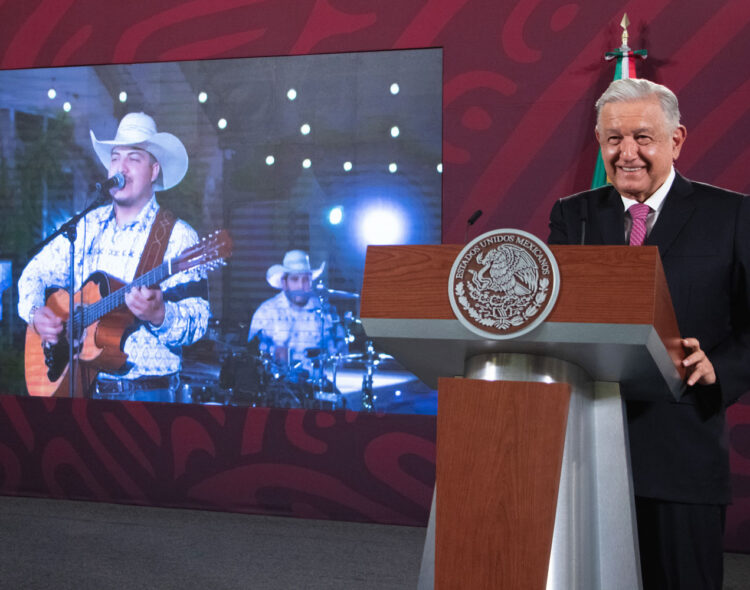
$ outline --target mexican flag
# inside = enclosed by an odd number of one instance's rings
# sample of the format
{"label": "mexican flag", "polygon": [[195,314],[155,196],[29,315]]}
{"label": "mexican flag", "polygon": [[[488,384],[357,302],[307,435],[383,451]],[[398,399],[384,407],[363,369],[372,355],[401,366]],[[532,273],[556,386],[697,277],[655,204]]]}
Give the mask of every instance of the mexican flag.
{"label": "mexican flag", "polygon": [[[625,14],[621,24],[624,30],[622,38],[622,44],[618,49],[605,53],[605,61],[616,60],[616,64],[614,80],[629,78],[637,78],[635,64],[638,59],[645,59],[647,56],[647,50],[632,50],[627,44],[628,35],[627,30],[629,22]],[[601,150],[599,150],[596,164],[592,180],[591,189],[606,185],[608,181],[601,154]]]}

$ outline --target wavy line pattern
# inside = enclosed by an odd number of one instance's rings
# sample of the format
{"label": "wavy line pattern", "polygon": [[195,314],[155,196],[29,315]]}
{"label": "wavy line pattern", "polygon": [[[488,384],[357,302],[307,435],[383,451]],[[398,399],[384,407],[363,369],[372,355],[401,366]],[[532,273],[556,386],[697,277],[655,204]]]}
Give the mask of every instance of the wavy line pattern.
{"label": "wavy line pattern", "polygon": [[[434,416],[378,415],[258,408],[185,406],[58,399],[49,407],[47,400],[0,395],[0,490],[5,494],[31,495],[275,514],[410,525],[424,525],[428,516],[434,475],[436,422]],[[148,432],[153,421],[166,434],[156,441]],[[215,412],[224,413],[225,420],[216,420]]]}

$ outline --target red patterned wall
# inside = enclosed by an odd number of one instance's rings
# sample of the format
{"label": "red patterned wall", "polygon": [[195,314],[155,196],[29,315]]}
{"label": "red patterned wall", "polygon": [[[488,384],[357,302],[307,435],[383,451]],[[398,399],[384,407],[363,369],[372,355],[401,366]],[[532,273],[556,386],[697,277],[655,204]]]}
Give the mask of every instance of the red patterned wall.
{"label": "red patterned wall", "polygon": [[[588,187],[595,157],[593,102],[612,77],[612,66],[602,60],[603,53],[619,45],[619,22],[624,11],[631,17],[631,46],[649,50],[640,73],[677,91],[690,136],[677,167],[685,176],[750,193],[750,65],[750,4],[745,0],[589,0],[218,0],[153,0],[147,3],[103,3],[98,0],[0,0],[0,67],[5,68],[297,54],[442,46],[444,52],[443,241],[462,242],[467,217],[479,207],[485,212],[474,229],[477,233],[497,227],[516,227],[545,236],[547,212],[556,198]],[[750,416],[747,404],[735,407],[730,415],[735,504],[729,512],[728,547],[750,551]]]}
{"label": "red patterned wall", "polygon": [[0,488],[5,494],[54,497],[124,503],[408,525],[423,525],[427,522],[434,481],[436,417],[430,416],[355,413],[217,406],[31,398],[0,395]]}

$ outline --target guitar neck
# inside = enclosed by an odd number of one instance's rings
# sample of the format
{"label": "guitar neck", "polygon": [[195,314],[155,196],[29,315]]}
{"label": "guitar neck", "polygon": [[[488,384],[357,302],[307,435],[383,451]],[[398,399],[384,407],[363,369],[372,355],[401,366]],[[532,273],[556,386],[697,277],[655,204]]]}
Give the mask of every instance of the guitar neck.
{"label": "guitar neck", "polygon": [[173,274],[171,270],[171,261],[167,261],[144,274],[136,278],[130,283],[120,288],[96,302],[86,307],[83,312],[82,327],[87,327],[95,322],[108,313],[125,304],[125,294],[131,289],[135,287],[158,285],[158,284]]}
{"label": "guitar neck", "polygon": [[88,306],[82,306],[72,319],[73,334],[81,334],[83,330],[104,316],[125,304],[125,296],[128,291],[135,287],[159,285],[162,281],[176,273],[200,266],[205,269],[210,270],[222,265],[224,259],[231,254],[232,242],[226,230],[220,230],[204,238],[197,244],[186,249],[179,255],[136,278],[130,283],[120,288]]}

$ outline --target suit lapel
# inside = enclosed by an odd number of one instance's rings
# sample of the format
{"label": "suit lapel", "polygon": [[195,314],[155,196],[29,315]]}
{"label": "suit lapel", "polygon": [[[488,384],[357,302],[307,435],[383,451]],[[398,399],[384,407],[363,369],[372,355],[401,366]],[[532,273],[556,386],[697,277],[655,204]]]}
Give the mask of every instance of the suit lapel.
{"label": "suit lapel", "polygon": [[602,201],[597,209],[599,213],[599,229],[602,244],[619,245],[625,245],[624,232],[624,208],[621,199],[615,188],[612,187],[601,196]]}
{"label": "suit lapel", "polygon": [[650,234],[645,241],[645,245],[655,245],[659,247],[660,256],[664,256],[692,214],[695,207],[692,184],[678,174],[676,174],[673,184],[666,198],[661,212]]}

